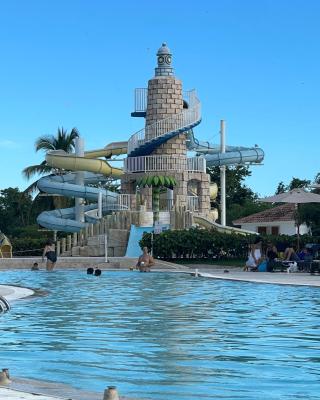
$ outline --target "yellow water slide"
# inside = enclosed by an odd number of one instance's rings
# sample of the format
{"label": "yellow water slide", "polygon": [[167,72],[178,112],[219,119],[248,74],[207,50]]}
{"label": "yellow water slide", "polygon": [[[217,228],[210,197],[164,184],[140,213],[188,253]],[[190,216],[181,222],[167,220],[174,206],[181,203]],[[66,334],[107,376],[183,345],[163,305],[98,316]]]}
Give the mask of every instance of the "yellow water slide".
{"label": "yellow water slide", "polygon": [[194,223],[207,229],[214,229],[221,233],[233,233],[242,235],[257,234],[256,232],[228,226],[224,226],[217,223],[207,218],[200,216],[193,215],[193,219]]}
{"label": "yellow water slide", "polygon": [[10,242],[8,238],[1,232],[0,233],[0,258],[12,258],[12,247]]}
{"label": "yellow water slide", "polygon": [[127,151],[127,142],[114,142],[101,149],[84,152],[84,157],[77,156],[60,150],[49,152],[46,156],[47,164],[53,167],[61,168],[72,171],[86,171],[111,176],[118,179],[123,173],[122,169],[113,167],[106,161],[97,158],[100,157],[104,157],[109,158],[115,155],[125,154]]}

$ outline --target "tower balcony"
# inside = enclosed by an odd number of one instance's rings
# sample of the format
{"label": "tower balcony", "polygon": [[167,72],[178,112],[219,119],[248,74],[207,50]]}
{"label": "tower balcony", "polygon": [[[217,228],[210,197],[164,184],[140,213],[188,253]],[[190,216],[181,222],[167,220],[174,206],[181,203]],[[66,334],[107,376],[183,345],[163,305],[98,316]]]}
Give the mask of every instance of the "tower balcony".
{"label": "tower balcony", "polygon": [[[147,103],[148,89],[146,88],[136,88],[134,92],[134,110],[131,114],[132,117],[146,117]],[[184,108],[187,108],[189,103],[189,99],[191,91],[184,91],[183,94],[184,104]]]}
{"label": "tower balcony", "polygon": [[185,171],[190,172],[206,172],[206,162],[205,158],[201,157],[188,157],[169,155],[153,155],[151,156],[129,157],[125,159],[124,164],[124,172],[127,173],[168,172],[168,171],[183,172]]}

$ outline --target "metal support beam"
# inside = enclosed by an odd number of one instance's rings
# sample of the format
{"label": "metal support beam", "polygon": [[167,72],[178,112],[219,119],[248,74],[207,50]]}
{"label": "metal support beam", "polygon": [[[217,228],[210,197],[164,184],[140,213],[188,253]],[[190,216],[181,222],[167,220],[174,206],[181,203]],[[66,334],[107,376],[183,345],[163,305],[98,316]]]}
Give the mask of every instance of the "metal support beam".
{"label": "metal support beam", "polygon": [[[222,226],[226,226],[226,166],[221,166],[220,169],[220,180],[221,194],[220,198],[221,198],[220,204],[221,210],[221,224]],[[220,135],[221,143],[220,147],[221,153],[225,153],[226,148],[225,141],[225,121],[221,119],[220,124]]]}

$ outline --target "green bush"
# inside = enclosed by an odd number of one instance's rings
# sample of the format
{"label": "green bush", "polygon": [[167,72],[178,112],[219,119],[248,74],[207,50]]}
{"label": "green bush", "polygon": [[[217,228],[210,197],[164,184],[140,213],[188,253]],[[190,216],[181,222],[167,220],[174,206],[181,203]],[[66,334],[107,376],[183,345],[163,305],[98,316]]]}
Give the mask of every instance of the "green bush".
{"label": "green bush", "polygon": [[[248,242],[253,240],[246,236],[231,234],[224,234],[220,233],[215,230],[209,230],[194,228],[187,230],[169,230],[157,235],[153,235],[153,256],[165,259],[184,258],[207,258],[222,259],[245,258],[247,254]],[[141,247],[147,246],[150,250],[151,247],[152,233],[144,233],[142,240],[140,242]]]}
{"label": "green bush", "polygon": [[[211,259],[220,260],[247,259],[249,244],[253,243],[256,235],[241,235],[233,233],[220,233],[215,230],[209,230],[196,228],[192,228],[188,230],[170,230],[157,234],[145,233],[139,243],[141,247],[153,248],[153,256],[163,259]],[[263,241],[263,251],[266,247],[268,242],[276,244],[297,242],[297,237],[284,235],[275,236],[267,235],[262,235]],[[309,243],[320,243],[320,237],[316,237],[305,235],[300,237],[300,248]]]}
{"label": "green bush", "polygon": [[18,257],[41,256],[46,240],[46,238],[33,238],[27,237],[25,238],[15,238],[11,239],[11,243],[13,251],[13,256]]}

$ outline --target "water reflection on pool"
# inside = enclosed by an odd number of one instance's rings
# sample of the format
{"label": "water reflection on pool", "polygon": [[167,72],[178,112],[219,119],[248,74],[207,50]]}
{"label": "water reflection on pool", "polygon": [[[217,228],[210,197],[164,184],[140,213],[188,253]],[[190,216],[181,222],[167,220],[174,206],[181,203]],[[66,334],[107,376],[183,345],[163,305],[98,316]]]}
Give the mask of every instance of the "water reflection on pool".
{"label": "water reflection on pool", "polygon": [[316,288],[268,285],[195,278],[185,274],[122,272],[103,272],[102,277],[88,276],[82,271],[56,271],[52,273],[24,271],[9,271],[0,273],[0,282],[50,290],[48,296],[15,302],[10,313],[0,316],[0,365],[8,367],[12,375],[66,383],[78,388],[102,392],[105,387],[112,384],[117,385],[121,394],[131,397],[159,400],[224,399],[320,399],[320,385],[320,315],[320,291]]}

